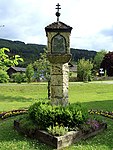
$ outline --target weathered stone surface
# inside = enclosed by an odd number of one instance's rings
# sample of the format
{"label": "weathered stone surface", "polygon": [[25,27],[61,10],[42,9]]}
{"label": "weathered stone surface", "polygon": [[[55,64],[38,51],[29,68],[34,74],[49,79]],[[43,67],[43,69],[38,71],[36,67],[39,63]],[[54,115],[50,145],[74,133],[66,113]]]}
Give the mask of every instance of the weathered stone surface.
{"label": "weathered stone surface", "polygon": [[68,103],[68,97],[63,97],[65,98],[59,97],[56,97],[52,98],[52,102],[51,100],[52,105],[59,105],[66,106]]}
{"label": "weathered stone surface", "polygon": [[52,63],[51,68],[52,66],[51,71],[52,76],[53,74],[57,75],[58,74],[59,75],[68,74],[69,70],[69,68],[68,63],[63,64],[57,63],[59,64],[53,64]]}
{"label": "weathered stone surface", "polygon": [[60,87],[60,85],[64,86],[68,86],[68,79],[69,81],[68,75],[52,75],[51,78],[51,84],[52,86],[59,85]]}
{"label": "weathered stone surface", "polygon": [[52,75],[51,78],[51,86],[60,85],[58,86],[63,85],[63,81],[62,83],[63,79],[63,75]]}
{"label": "weathered stone surface", "polygon": [[[65,37],[66,41],[66,53],[69,54],[70,54],[70,33],[68,32],[60,32],[60,35],[64,37]],[[51,46],[51,42],[54,36],[58,35],[57,34],[56,32],[47,32],[47,34],[46,34],[48,38],[47,37],[48,51],[50,53],[52,52],[51,49],[52,51]]]}
{"label": "weathered stone surface", "polygon": [[49,61],[54,64],[63,63],[61,64],[69,62],[71,58],[71,54],[48,54],[48,56],[47,56]]}
{"label": "weathered stone surface", "polygon": [[57,74],[61,75],[64,74],[68,74],[69,70],[69,68],[68,63],[63,64],[57,63],[59,64],[52,64],[51,67],[51,74],[56,74],[57,76]]}
{"label": "weathered stone surface", "polygon": [[69,78],[68,76],[69,70],[68,63],[64,63],[66,64],[52,64],[51,75],[51,98],[52,104],[59,105],[59,104],[64,106],[68,104],[68,82]]}
{"label": "weathered stone surface", "polygon": [[[52,67],[51,68],[51,92],[50,90],[51,96],[51,100],[53,104],[61,103],[61,100],[63,105],[66,105],[68,100],[68,74],[69,70],[68,63],[70,61],[72,54],[71,56],[70,49],[70,36],[72,28],[72,27],[69,26],[62,22],[55,22],[45,27],[45,28],[47,39],[47,46],[48,52],[47,56],[49,61],[50,61]],[[64,104],[63,102],[64,99]]]}
{"label": "weathered stone surface", "polygon": [[57,85],[55,86],[51,86],[51,97],[53,98],[57,97],[62,98],[64,94],[63,93],[63,86]]}
{"label": "weathered stone surface", "polygon": [[63,75],[62,64],[52,64],[51,67],[51,75],[55,75],[53,74],[58,75]]}
{"label": "weathered stone surface", "polygon": [[66,134],[67,135],[56,137],[57,139],[57,147],[55,148],[60,149],[62,149],[60,148],[66,147],[70,145],[75,142],[79,141],[80,137],[81,139],[82,133],[81,131],[71,131]]}
{"label": "weathered stone surface", "polygon": [[64,86],[60,85],[62,86],[59,85],[57,86],[51,86],[51,96],[52,104],[56,105],[60,105],[59,104],[64,106],[68,104],[68,86]]}
{"label": "weathered stone surface", "polygon": [[69,76],[67,75],[63,75],[63,86],[68,86]]}
{"label": "weathered stone surface", "polygon": [[68,97],[68,86],[63,86],[63,95],[64,97]]}

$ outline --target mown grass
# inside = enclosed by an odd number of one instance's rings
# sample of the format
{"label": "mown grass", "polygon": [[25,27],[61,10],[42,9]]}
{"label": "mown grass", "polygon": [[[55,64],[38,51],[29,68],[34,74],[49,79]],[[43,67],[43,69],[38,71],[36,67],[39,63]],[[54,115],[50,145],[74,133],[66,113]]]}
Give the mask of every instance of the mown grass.
{"label": "mown grass", "polygon": [[71,84],[69,89],[69,93],[70,101],[71,103],[80,102],[87,106],[90,110],[91,108],[96,109],[101,109],[111,111],[113,111],[113,84],[109,84],[102,82],[104,83],[99,82],[101,83],[89,83],[75,84]]}
{"label": "mown grass", "polygon": [[27,107],[33,103],[38,100],[42,100],[47,99],[47,83],[42,83],[44,84],[0,84],[0,111],[6,111],[10,110],[15,109],[26,107]]}
{"label": "mown grass", "polygon": [[[51,147],[50,147],[46,145],[38,142],[38,141],[27,138],[19,134],[18,133],[18,132],[13,129],[13,123],[14,119],[12,118],[10,119],[8,119],[5,121],[0,122],[0,150],[37,150],[35,149],[40,150],[51,150]],[[18,118],[17,116],[16,118]]]}
{"label": "mown grass", "polygon": [[[95,83],[70,83],[69,90],[69,99],[70,103],[82,102],[81,103],[88,109],[95,109],[113,111],[113,84]],[[33,103],[38,100],[46,100],[47,98],[47,84],[45,83],[43,84],[19,84],[21,85],[15,84],[1,84],[0,87],[0,112],[2,111],[6,111],[14,109],[23,108],[27,107]],[[21,135],[16,132],[13,128],[13,121],[15,117],[14,118],[10,118],[3,121],[0,121],[0,150],[36,150],[34,149],[41,150],[51,150],[54,149],[50,147],[35,140],[32,140]],[[113,148],[113,120],[105,118],[101,116],[100,118],[105,121],[108,125],[108,129],[94,137],[86,140],[87,141],[81,141],[67,148],[62,149],[65,150],[112,150]]]}

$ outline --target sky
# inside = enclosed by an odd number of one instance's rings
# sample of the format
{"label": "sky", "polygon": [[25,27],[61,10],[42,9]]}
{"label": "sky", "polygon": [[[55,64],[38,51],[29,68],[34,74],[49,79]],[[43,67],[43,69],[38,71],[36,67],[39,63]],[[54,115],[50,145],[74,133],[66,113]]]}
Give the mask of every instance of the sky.
{"label": "sky", "polygon": [[56,11],[56,4],[58,3],[61,5],[60,14],[61,12],[60,21],[72,27],[74,29],[71,31],[70,44],[70,48],[85,49],[99,51],[103,49],[107,50],[108,51],[113,51],[113,0],[0,0],[0,38],[7,39],[15,41],[22,41],[26,43],[30,43],[41,44],[47,45],[47,39],[45,31],[45,27],[50,24],[57,21],[57,17],[55,15]]}

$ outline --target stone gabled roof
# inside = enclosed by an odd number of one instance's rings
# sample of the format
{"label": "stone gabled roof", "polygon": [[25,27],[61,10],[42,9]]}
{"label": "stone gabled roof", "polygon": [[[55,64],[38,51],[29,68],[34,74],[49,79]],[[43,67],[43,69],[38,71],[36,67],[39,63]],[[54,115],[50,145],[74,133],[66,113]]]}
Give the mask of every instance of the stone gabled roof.
{"label": "stone gabled roof", "polygon": [[58,31],[63,32],[71,32],[72,28],[73,27],[71,27],[68,25],[67,25],[64,23],[60,21],[59,22],[55,22],[51,24],[46,27],[45,26],[45,31],[48,32],[60,32]]}

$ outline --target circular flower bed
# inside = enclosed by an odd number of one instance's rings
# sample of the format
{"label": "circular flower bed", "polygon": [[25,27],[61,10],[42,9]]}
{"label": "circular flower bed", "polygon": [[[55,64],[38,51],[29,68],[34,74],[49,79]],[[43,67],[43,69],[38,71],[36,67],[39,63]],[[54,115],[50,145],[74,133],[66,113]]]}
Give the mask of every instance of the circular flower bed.
{"label": "circular flower bed", "polygon": [[89,110],[89,114],[95,114],[103,116],[108,118],[113,119],[113,112],[111,112],[100,110]]}
{"label": "circular flower bed", "polygon": [[0,118],[3,119],[14,116],[23,114],[27,113],[28,109],[21,109],[19,110],[14,110],[6,112],[1,112],[0,114]]}

